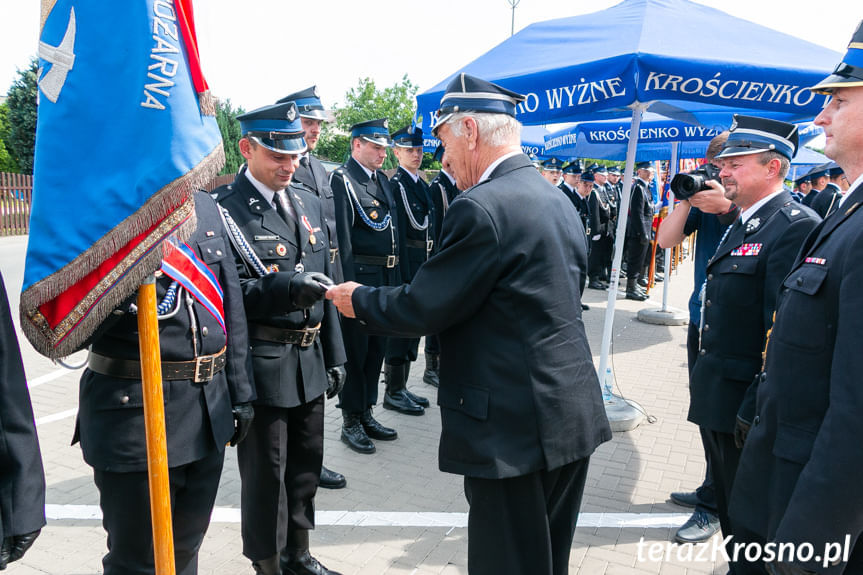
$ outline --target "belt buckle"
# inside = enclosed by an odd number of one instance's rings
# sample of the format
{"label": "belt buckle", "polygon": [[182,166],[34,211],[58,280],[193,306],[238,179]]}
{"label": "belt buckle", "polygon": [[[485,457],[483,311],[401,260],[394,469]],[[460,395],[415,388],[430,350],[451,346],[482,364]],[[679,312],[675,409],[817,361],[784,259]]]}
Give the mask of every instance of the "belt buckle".
{"label": "belt buckle", "polygon": [[317,330],[304,330],[302,338],[300,344],[301,347],[307,347],[311,346],[314,342],[317,334]]}
{"label": "belt buckle", "polygon": [[427,253],[430,253],[433,249],[434,240],[427,240],[426,244],[426,249]]}
{"label": "belt buckle", "polygon": [[394,268],[396,264],[396,257],[398,256],[393,255],[389,255],[387,256],[386,267],[389,268]]}
{"label": "belt buckle", "polygon": [[213,379],[215,372],[215,363],[214,356],[210,355],[206,356],[200,356],[195,359],[195,374],[194,381],[197,383],[205,383]]}
{"label": "belt buckle", "polygon": [[332,248],[328,251],[330,251],[330,263],[333,264],[335,263],[338,252],[338,248]]}

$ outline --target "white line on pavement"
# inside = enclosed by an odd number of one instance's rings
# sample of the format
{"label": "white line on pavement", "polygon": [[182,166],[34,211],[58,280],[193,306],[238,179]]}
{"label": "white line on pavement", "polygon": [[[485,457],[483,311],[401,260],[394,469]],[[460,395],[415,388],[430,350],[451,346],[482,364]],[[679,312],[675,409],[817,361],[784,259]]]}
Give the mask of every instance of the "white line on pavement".
{"label": "white line on pavement", "polygon": [[68,410],[67,410],[46,416],[36,419],[35,423],[38,426],[44,424],[49,423],[60,420],[70,417],[74,417],[77,413],[77,408],[73,408]]}
{"label": "white line on pavement", "polygon": [[52,381],[74,371],[69,369],[64,368],[60,368],[52,372],[45,374],[34,379],[28,382],[28,388],[32,389],[33,388],[48,382]]}
{"label": "white line on pavement", "polygon": [[[398,527],[436,527],[465,528],[467,524],[467,513],[417,512],[349,511],[317,511],[315,524],[325,526]],[[669,513],[580,513],[577,527],[604,528],[678,528],[691,516],[689,514]],[[46,515],[49,520],[101,520],[101,511],[97,505],[67,505],[47,504]],[[211,519],[211,523],[240,523],[240,508],[215,507]]]}

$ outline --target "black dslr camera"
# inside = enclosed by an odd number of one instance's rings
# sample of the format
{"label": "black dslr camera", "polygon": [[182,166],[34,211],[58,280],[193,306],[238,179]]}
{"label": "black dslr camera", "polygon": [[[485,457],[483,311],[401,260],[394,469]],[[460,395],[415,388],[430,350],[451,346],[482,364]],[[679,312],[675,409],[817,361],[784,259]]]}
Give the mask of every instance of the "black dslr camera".
{"label": "black dslr camera", "polygon": [[676,199],[680,200],[684,200],[688,199],[698,192],[709,189],[706,183],[708,180],[720,181],[719,174],[721,170],[712,164],[708,163],[688,173],[680,173],[675,175],[670,183],[670,187],[674,194]]}

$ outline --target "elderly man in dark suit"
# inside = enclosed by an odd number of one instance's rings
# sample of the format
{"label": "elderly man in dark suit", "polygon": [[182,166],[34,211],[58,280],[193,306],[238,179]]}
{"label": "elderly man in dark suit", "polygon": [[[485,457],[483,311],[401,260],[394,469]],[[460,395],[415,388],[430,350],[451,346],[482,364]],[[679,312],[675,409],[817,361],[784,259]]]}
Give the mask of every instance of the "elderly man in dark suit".
{"label": "elderly man in dark suit", "polygon": [[252,560],[255,571],[263,575],[337,575],[320,564],[309,552],[309,531],[315,528],[314,500],[322,467],[325,394],[332,399],[343,383],[345,358],[337,314],[331,303],[318,301],[302,307],[292,301],[294,275],[297,271],[323,282],[329,282],[330,254],[324,211],[318,196],[290,181],[306,147],[295,103],[291,101],[252,111],[238,118],[243,135],[238,146],[248,165],[231,184],[213,191],[225,213],[225,223],[231,234],[248,323],[248,331],[257,396],[255,407],[256,415],[247,438],[238,451],[242,488],[241,497],[243,553]]}
{"label": "elderly man in dark suit", "polygon": [[745,443],[733,489],[730,513],[734,526],[741,525],[773,544],[811,545],[814,552],[807,558],[801,553],[766,563],[770,574],[799,575],[814,572],[827,575],[863,573],[863,492],[860,488],[863,464],[859,446],[863,437],[863,387],[860,382],[863,371],[863,290],[863,161],[863,22],[858,26],[844,59],[833,74],[811,89],[833,96],[814,122],[824,128],[826,139],[825,153],[839,164],[852,182],[851,192],[842,198],[837,210],[806,239],[789,274],[783,280],[777,302],[775,320],[767,348],[765,370],[757,391],[757,412]]}
{"label": "elderly man in dark suit", "polygon": [[626,229],[624,250],[626,254],[627,270],[626,299],[645,301],[648,297],[645,292],[640,289],[638,283],[642,276],[641,271],[645,266],[645,261],[648,256],[653,218],[653,203],[649,188],[654,176],[654,170],[650,162],[639,162],[637,166],[637,176],[633,182]]}
{"label": "elderly man in dark suit", "polygon": [[356,318],[371,330],[407,337],[439,332],[442,362],[438,400],[441,410],[440,469],[465,476],[465,492],[470,505],[468,567],[471,574],[531,573],[541,575],[565,574],[591,453],[611,435],[581,317],[579,286],[586,268],[584,231],[577,213],[561,192],[544,182],[520,148],[515,109],[522,96],[464,73],[453,79],[442,100],[435,131],[443,143],[459,188],[465,189],[452,204],[443,224],[441,250],[421,267],[410,285],[374,288],[347,282],[328,291],[343,314]]}
{"label": "elderly man in dark suit", "polygon": [[[752,419],[751,414],[737,420],[746,391],[761,367],[761,354],[772,319],[779,287],[790,268],[801,243],[821,219],[811,210],[794,201],[782,185],[798,143],[797,128],[794,124],[736,114],[728,139],[716,159],[721,165],[720,176],[726,197],[741,209],[740,217],[728,228],[708,264],[703,292],[701,336],[698,354],[690,379],[690,403],[688,419],[702,428],[714,483],[718,514],[723,536],[733,535],[736,542],[747,535],[733,528],[728,518],[728,503],[740,455],[740,446],[735,443],[735,427],[746,426]],[[732,559],[732,573],[764,572],[741,559],[739,564]]]}
{"label": "elderly man in dark suit", "polygon": [[7,563],[20,559],[36,539],[45,523],[45,479],[32,408],[19,346],[12,319],[5,284],[0,273],[0,355],[0,450],[0,516],[0,570],[5,569]]}

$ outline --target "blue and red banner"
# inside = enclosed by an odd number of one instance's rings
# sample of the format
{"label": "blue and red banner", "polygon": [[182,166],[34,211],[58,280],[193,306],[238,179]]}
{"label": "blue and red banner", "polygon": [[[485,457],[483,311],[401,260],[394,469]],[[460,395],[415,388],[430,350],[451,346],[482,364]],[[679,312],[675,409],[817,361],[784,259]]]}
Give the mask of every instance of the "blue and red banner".
{"label": "blue and red banner", "polygon": [[210,312],[226,332],[222,289],[214,273],[208,267],[187,244],[183,243],[171,249],[167,249],[160,268],[166,275],[176,281],[190,292],[195,299]]}
{"label": "blue and red banner", "polygon": [[113,309],[135,291],[143,278],[160,268],[165,238],[173,237],[182,242],[195,227],[192,193],[218,172],[225,160],[213,101],[200,68],[190,0],[135,0],[107,3],[78,0],[43,0],[40,42],[39,99],[34,174],[34,192],[21,309],[22,329],[37,351],[49,357],[62,357],[79,348]]}

